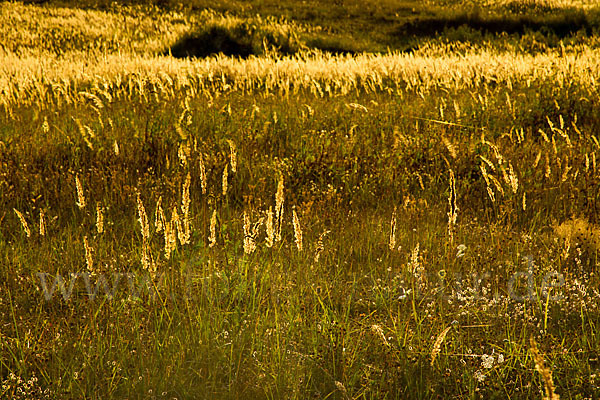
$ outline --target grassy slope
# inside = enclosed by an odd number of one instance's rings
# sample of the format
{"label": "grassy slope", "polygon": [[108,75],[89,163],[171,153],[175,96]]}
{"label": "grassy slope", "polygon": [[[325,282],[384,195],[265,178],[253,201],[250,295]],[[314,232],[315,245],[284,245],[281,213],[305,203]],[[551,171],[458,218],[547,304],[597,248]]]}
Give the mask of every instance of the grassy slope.
{"label": "grassy slope", "polygon": [[[154,5],[166,10],[180,10],[186,13],[192,13],[207,9],[247,18],[257,15],[284,18],[312,28],[306,38],[309,46],[326,50],[358,52],[364,51],[383,52],[389,50],[417,50],[423,43],[432,39],[471,41],[478,43],[488,40],[497,41],[497,34],[503,32],[513,35],[511,39],[518,42],[524,33],[552,46],[557,46],[560,39],[569,39],[577,41],[578,34],[597,32],[600,25],[600,14],[593,2],[586,0],[567,6],[554,0],[537,0],[524,5],[519,1],[485,4],[480,1],[419,1],[413,0],[391,1],[364,1],[352,0],[338,1],[298,0],[280,1],[274,0],[228,1],[197,0],[182,2],[175,0],[134,0],[121,2],[118,4]],[[112,9],[115,2],[102,0],[75,2],[49,0],[46,4],[97,9]]]}
{"label": "grassy slope", "polygon": [[[522,81],[491,80],[460,89],[442,85],[427,90],[421,85],[396,91],[359,89],[345,95],[321,96],[307,90],[289,94],[273,91],[203,93],[194,85],[163,93],[149,83],[142,94],[123,85],[107,89],[112,98],[103,97],[101,88],[77,87],[97,94],[103,106],[74,93],[72,103],[56,100],[40,101],[35,91],[0,117],[2,206],[0,288],[0,357],[1,396],[16,397],[16,387],[52,391],[51,397],[124,398],[308,398],[437,398],[451,396],[459,398],[536,398],[544,386],[528,351],[530,335],[538,341],[562,398],[588,398],[598,391],[598,343],[597,276],[599,173],[596,166],[599,97],[596,86],[576,84],[577,70],[568,70],[571,76]],[[125,276],[114,299],[88,300],[83,278],[78,278],[71,301],[43,301],[37,271],[66,275],[85,271],[84,235],[91,246],[97,274],[134,273],[141,277],[142,240],[135,207],[138,190],[151,220],[150,249],[159,271],[159,297],[143,293],[141,300],[131,300]],[[181,203],[181,188],[190,172],[193,238],[165,261],[162,234],[154,232],[155,206],[160,196],[169,219],[172,207]],[[262,226],[258,251],[248,256],[243,253],[243,210],[254,223],[273,202],[280,171],[286,180],[283,241],[267,249]],[[536,298],[522,304],[508,296],[512,278],[529,267],[523,256],[533,256]],[[448,237],[449,168],[455,172],[458,214],[453,243]],[[564,273],[565,285],[551,292],[565,298],[546,302],[541,290],[544,276],[553,271]],[[238,171],[230,175],[228,196],[221,195],[222,172],[231,159],[228,138],[237,145]],[[588,218],[589,224],[575,236],[551,228],[575,215]],[[303,228],[303,251],[298,253],[291,222],[294,206]],[[429,358],[436,335],[452,325],[434,365]],[[80,210],[75,203],[75,174],[81,178],[88,206]],[[216,208],[218,217],[217,245],[209,248],[209,219]],[[480,155],[493,164],[486,171],[498,180],[489,184],[496,201],[489,199]],[[96,204],[106,207],[106,233],[96,233]],[[34,234],[27,239],[12,208],[22,211]],[[311,8],[320,20],[334,19],[336,7]],[[389,250],[390,219],[396,207],[396,249]],[[208,194],[201,194],[200,153],[208,175]],[[512,168],[519,180],[516,194],[502,174]],[[482,366],[482,354],[505,357],[489,369]],[[40,209],[46,213],[47,236],[37,234]],[[523,274],[514,289],[519,295],[528,292]],[[26,380],[35,374],[39,380],[28,388],[10,373]],[[179,160],[178,152],[190,145],[187,164]],[[313,259],[323,231],[321,258]],[[464,256],[457,257],[457,244],[468,246]],[[93,138],[76,121],[93,129]]]}

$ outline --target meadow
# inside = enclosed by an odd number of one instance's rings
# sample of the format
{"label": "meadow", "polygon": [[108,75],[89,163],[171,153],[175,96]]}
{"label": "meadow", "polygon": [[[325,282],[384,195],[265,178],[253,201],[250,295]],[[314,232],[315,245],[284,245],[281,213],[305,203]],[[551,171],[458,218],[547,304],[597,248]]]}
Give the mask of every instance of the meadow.
{"label": "meadow", "polygon": [[0,399],[186,399],[190,398],[465,399],[597,399],[600,395],[600,277],[600,159],[600,7],[588,0],[457,1],[227,1],[193,0],[183,6],[174,1],[115,2],[3,2],[0,11]]}

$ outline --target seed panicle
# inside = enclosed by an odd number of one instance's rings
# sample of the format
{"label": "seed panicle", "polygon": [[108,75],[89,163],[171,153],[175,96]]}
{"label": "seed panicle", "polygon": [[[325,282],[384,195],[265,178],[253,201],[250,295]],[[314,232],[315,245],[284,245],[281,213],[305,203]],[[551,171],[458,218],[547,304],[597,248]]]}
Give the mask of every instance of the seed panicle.
{"label": "seed panicle", "polygon": [[441,346],[447,334],[451,328],[451,326],[450,326],[446,328],[439,334],[434,343],[431,354],[431,366],[433,366],[435,361],[441,350]]}

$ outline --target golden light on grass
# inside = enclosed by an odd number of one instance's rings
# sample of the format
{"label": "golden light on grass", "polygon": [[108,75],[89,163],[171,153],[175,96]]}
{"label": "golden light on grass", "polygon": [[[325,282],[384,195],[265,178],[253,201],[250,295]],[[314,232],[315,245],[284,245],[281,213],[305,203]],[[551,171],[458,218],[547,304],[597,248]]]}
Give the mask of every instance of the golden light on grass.
{"label": "golden light on grass", "polygon": [[156,269],[156,265],[153,260],[150,251],[150,247],[148,243],[144,243],[142,247],[142,254],[140,259],[141,263],[143,269],[149,272],[153,278],[155,275]]}
{"label": "golden light on grass", "polygon": [[256,236],[258,228],[252,229],[251,226],[250,217],[246,211],[244,211],[243,216],[243,229],[244,233],[243,246],[245,254],[252,254],[256,249]]}
{"label": "golden light on grass", "polygon": [[189,243],[191,239],[191,222],[189,214],[191,200],[190,199],[190,195],[191,177],[189,171],[184,182],[182,189],[182,201],[181,208],[182,214],[181,227],[178,233],[179,239],[182,246]]}
{"label": "golden light on grass", "polygon": [[166,218],[162,207],[162,196],[159,196],[159,198],[157,201],[156,207],[154,224],[155,226],[155,233],[159,233],[165,229]]}
{"label": "golden light on grass", "polygon": [[284,181],[283,174],[280,173],[275,199],[275,242],[281,241],[281,232],[283,223],[284,201]]}
{"label": "golden light on grass", "polygon": [[449,326],[440,333],[437,337],[433,345],[433,347],[431,353],[431,366],[433,366],[435,361],[441,350],[441,346],[447,334],[451,328],[451,326]]}
{"label": "golden light on grass", "polygon": [[79,175],[76,175],[75,178],[76,190],[77,200],[76,205],[81,209],[83,209],[86,205],[86,201],[81,182],[79,178]]}
{"label": "golden light on grass", "polygon": [[43,210],[40,210],[39,223],[39,232],[40,236],[45,236],[46,234],[46,228],[45,215]]}
{"label": "golden light on grass", "polygon": [[229,143],[230,151],[230,162],[232,174],[237,172],[237,150],[235,144],[232,140],[227,140],[228,145]]}
{"label": "golden light on grass", "polygon": [[86,266],[88,270],[88,271],[92,272],[93,270],[93,249],[89,244],[87,236],[84,236],[83,241],[85,254]]}
{"label": "golden light on grass", "polygon": [[317,244],[315,249],[314,262],[316,263],[318,262],[323,251],[325,250],[324,245],[324,237],[331,231],[324,231],[319,237],[317,241]]}
{"label": "golden light on grass", "polygon": [[513,194],[516,194],[518,190],[518,178],[513,168],[512,163],[509,163],[508,182],[513,192]]}
{"label": "golden light on grass", "polygon": [[27,222],[24,217],[22,213],[16,209],[13,208],[14,211],[20,221],[23,230],[28,238],[31,236],[31,232]]}
{"label": "golden light on grass", "polygon": [[457,219],[457,215],[458,209],[457,205],[455,181],[455,177],[454,173],[452,169],[449,170],[450,175],[449,182],[449,187],[450,191],[448,200],[449,204],[448,221],[448,232],[450,244],[452,245],[454,238],[454,231]]}
{"label": "golden light on grass", "polygon": [[296,246],[298,251],[302,251],[303,247],[303,240],[302,231],[299,218],[298,217],[295,208],[293,210],[293,223],[295,240]]}
{"label": "golden light on grass", "polygon": [[267,210],[266,231],[266,246],[269,247],[269,248],[273,246],[274,240],[275,239],[274,228],[273,214],[272,207],[268,207],[270,208]]}
{"label": "golden light on grass", "polygon": [[142,267],[146,270],[154,274],[155,270],[155,265],[152,259],[150,248],[150,227],[148,217],[142,200],[139,191],[137,193],[137,203],[138,219],[140,226],[142,237],[142,252],[140,260]]}
{"label": "golden light on grass", "polygon": [[182,166],[187,169],[188,161],[191,151],[190,147],[186,142],[182,142],[179,146],[178,151],[178,157]]}
{"label": "golden light on grass", "polygon": [[395,250],[396,246],[396,213],[397,209],[395,206],[394,209],[391,220],[390,225],[390,231],[389,244],[388,246],[391,251]]}
{"label": "golden light on grass", "polygon": [[572,218],[559,224],[555,224],[552,226],[555,234],[558,238],[562,239],[568,243],[576,243],[589,249],[594,252],[600,250],[600,226],[589,222],[584,218]]}
{"label": "golden light on grass", "polygon": [[164,255],[166,259],[170,259],[171,253],[175,250],[177,243],[177,223],[178,215],[172,215],[171,221],[165,221],[163,230],[164,242]]}
{"label": "golden light on grass", "polygon": [[226,197],[228,189],[228,164],[226,164],[223,171],[222,178],[222,193],[223,197]]}
{"label": "golden light on grass", "polygon": [[141,232],[143,241],[145,242],[149,240],[150,236],[150,230],[149,223],[146,211],[139,192],[137,194],[137,203],[138,221],[140,225]]}
{"label": "golden light on grass", "polygon": [[206,194],[207,188],[207,179],[205,167],[203,154],[199,154],[199,161],[200,179],[202,194]]}
{"label": "golden light on grass", "polygon": [[217,216],[216,209],[214,209],[210,221],[209,236],[208,241],[209,239],[209,247],[212,248],[216,243],[217,239],[216,232]]}
{"label": "golden light on grass", "polygon": [[[556,309],[577,322],[582,309],[594,318],[593,297],[584,285],[598,285],[595,264],[600,243],[593,189],[597,178],[596,157],[600,144],[592,133],[597,117],[591,110],[598,101],[599,41],[585,32],[556,45],[545,32],[530,31],[478,40],[478,29],[458,32],[468,40],[448,42],[443,34],[426,39],[412,52],[336,54],[311,50],[290,56],[270,50],[265,56],[176,58],[166,52],[175,41],[209,27],[222,13],[118,6],[104,11],[22,5],[12,2],[0,5],[0,33],[0,124],[7,139],[0,142],[0,186],[8,218],[0,211],[0,221],[8,242],[3,247],[8,285],[34,273],[35,264],[47,258],[49,272],[92,271],[95,294],[142,291],[145,315],[94,312],[106,306],[103,298],[85,306],[109,331],[97,340],[102,349],[116,346],[108,363],[77,365],[75,376],[61,373],[73,352],[58,349],[81,349],[80,329],[63,330],[57,343],[55,328],[79,301],[48,308],[41,325],[27,306],[35,288],[30,284],[11,292],[7,305],[16,307],[14,328],[0,333],[9,353],[20,354],[20,332],[46,338],[35,352],[58,363],[44,365],[48,376],[67,376],[63,386],[46,380],[41,387],[62,393],[67,385],[83,393],[139,392],[119,371],[131,364],[144,381],[144,362],[152,358],[157,369],[183,390],[189,374],[185,367],[172,370],[156,345],[142,354],[128,345],[141,336],[145,343],[176,343],[197,349],[186,358],[215,372],[197,376],[203,386],[218,389],[231,378],[231,369],[218,368],[223,360],[251,360],[238,365],[239,376],[252,379],[248,393],[283,393],[289,397],[392,397],[407,379],[402,367],[423,356],[440,384],[413,387],[414,396],[466,396],[476,386],[484,396],[505,385],[508,394],[555,398],[550,367],[563,388],[573,387],[589,398],[595,387],[587,358],[555,368],[541,357],[534,372],[531,352],[511,351],[511,365],[498,366],[490,355],[478,366],[476,353],[502,349],[502,337],[517,338],[528,325],[529,304],[512,307],[508,277],[524,247],[536,254],[540,274],[558,269],[571,278]],[[318,372],[323,393],[298,381],[313,361],[309,349],[329,348],[335,338],[344,370]],[[494,18],[528,19],[531,4],[548,4],[563,0],[501,0],[505,9],[490,0],[474,0],[470,5],[489,4],[490,15],[481,16],[484,25]],[[551,296],[547,291],[543,328],[559,355],[573,346],[569,335],[589,336],[586,321],[562,327],[546,324]],[[478,260],[509,270],[475,296],[458,275],[473,272]],[[465,325],[460,339],[442,324],[446,315],[474,315],[486,324]],[[318,17],[294,32],[311,46],[330,33],[329,27],[313,26]],[[402,30],[402,19],[447,7],[461,14],[452,2],[435,7],[424,1],[413,14],[393,17]],[[155,273],[157,267],[162,273],[154,288],[129,278],[130,272]],[[179,329],[157,329],[152,316],[166,313]],[[36,366],[9,359],[7,367],[27,377]],[[461,361],[478,373],[462,381],[456,373]],[[54,298],[69,290],[70,281],[54,279]],[[117,272],[129,282],[104,282],[101,273]],[[371,48],[382,36],[372,35],[351,44]],[[538,16],[558,23],[574,9]],[[89,380],[90,367],[116,379]],[[162,391],[164,385],[143,381],[145,393]],[[555,231],[531,230],[525,215],[536,216],[535,225]],[[504,330],[498,312],[516,323]],[[582,355],[593,351],[593,343],[581,343]],[[337,318],[349,301],[350,317]],[[284,355],[285,366],[266,362]],[[331,45],[344,47],[344,32]],[[21,224],[9,212],[16,206]],[[72,295],[86,295],[80,284]],[[325,225],[334,232],[325,242]],[[195,300],[180,297],[189,289]],[[88,322],[70,317],[70,325]],[[526,11],[511,11],[525,2]],[[537,133],[542,118],[546,132]],[[298,261],[289,269],[289,256]]]}
{"label": "golden light on grass", "polygon": [[545,400],[559,400],[560,396],[555,393],[555,388],[552,375],[552,371],[547,367],[546,368],[544,358],[538,349],[537,344],[533,337],[530,337],[530,349],[534,359],[536,371],[540,374],[544,383],[545,394],[543,398]]}
{"label": "golden light on grass", "polygon": [[99,202],[98,202],[96,206],[96,229],[98,234],[103,234],[104,232],[104,209]]}

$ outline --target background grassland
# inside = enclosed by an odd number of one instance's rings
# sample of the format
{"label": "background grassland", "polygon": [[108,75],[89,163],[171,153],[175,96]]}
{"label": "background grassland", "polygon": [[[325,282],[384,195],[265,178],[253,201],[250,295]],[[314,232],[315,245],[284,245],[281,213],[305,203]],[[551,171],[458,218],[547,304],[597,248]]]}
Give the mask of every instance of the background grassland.
{"label": "background grassland", "polygon": [[[547,384],[536,370],[530,338],[535,338],[561,398],[597,398],[599,390],[598,334],[599,154],[597,9],[584,1],[567,7],[556,1],[495,4],[443,2],[364,3],[368,18],[358,11],[358,3],[197,2],[183,8],[171,3],[125,7],[93,2],[82,8],[51,2],[44,6],[2,3],[0,18],[0,397],[5,398],[496,398],[529,399],[542,397]],[[233,34],[241,26],[259,34],[248,43],[254,50],[247,58],[215,56],[204,59],[176,59],[167,54],[173,45],[208,26],[218,26]],[[158,228],[184,215],[188,175],[191,237],[175,239],[176,248],[167,258],[164,244],[171,238]],[[268,214],[283,178],[282,239],[267,247]],[[381,54],[324,54],[310,39],[352,43],[352,51],[395,49]],[[39,273],[52,285],[59,275],[65,282],[64,293],[58,285],[50,301],[45,299]],[[507,34],[494,27],[500,17],[524,25]],[[297,50],[286,55],[277,40],[296,38]],[[580,23],[571,33],[557,30],[565,20]],[[144,232],[138,197],[148,217],[148,237]],[[302,232],[302,251],[292,219],[295,212]],[[438,37],[424,20],[441,25],[447,24]],[[274,40],[261,47],[254,42],[270,34]],[[78,207],[78,179],[86,205]],[[228,190],[223,194],[223,171],[228,170]],[[98,230],[98,209],[104,217],[104,230]],[[434,342],[449,327],[437,350]],[[217,217],[212,238],[211,216]]]}

